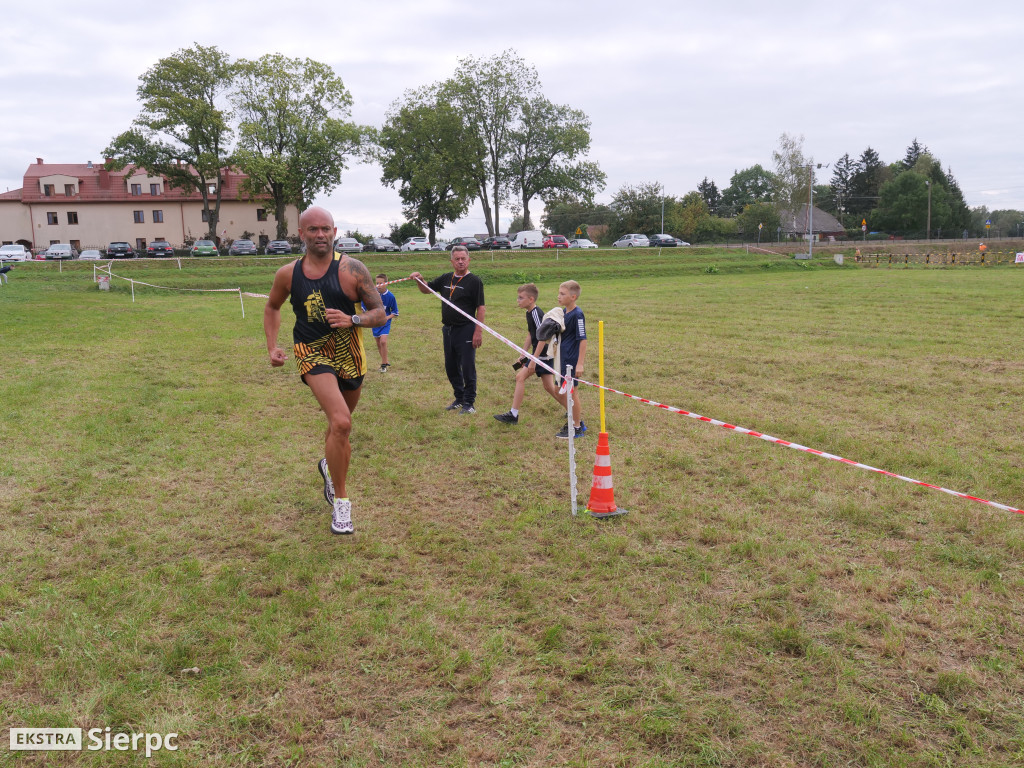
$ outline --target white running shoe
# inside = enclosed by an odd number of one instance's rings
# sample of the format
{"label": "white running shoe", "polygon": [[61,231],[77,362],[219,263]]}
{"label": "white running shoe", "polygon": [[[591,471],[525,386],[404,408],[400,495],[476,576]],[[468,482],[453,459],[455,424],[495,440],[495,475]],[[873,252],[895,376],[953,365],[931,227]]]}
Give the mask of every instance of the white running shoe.
{"label": "white running shoe", "polygon": [[351,502],[347,499],[335,499],[333,509],[332,521],[330,526],[332,534],[351,534],[355,532],[351,518]]}
{"label": "white running shoe", "polygon": [[328,504],[333,506],[335,499],[335,494],[332,480],[329,471],[326,458],[322,458],[319,462],[318,469],[324,480],[324,487],[323,491],[324,497]]}

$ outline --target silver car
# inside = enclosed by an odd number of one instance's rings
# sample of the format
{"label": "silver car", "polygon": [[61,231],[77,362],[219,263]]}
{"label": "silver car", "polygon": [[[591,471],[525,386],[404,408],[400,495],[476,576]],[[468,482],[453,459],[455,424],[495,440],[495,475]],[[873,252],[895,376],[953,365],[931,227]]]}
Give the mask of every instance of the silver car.
{"label": "silver car", "polygon": [[78,257],[78,252],[69,244],[51,244],[44,253],[46,259],[73,259]]}
{"label": "silver car", "polygon": [[88,249],[81,252],[80,260],[99,260],[104,258],[102,253],[96,249]]}
{"label": "silver car", "polygon": [[569,241],[569,248],[592,249],[598,248],[597,244],[586,238],[577,238]]}
{"label": "silver car", "polygon": [[649,247],[649,240],[647,236],[642,234],[625,234],[613,243],[613,247],[621,248],[622,247]]}

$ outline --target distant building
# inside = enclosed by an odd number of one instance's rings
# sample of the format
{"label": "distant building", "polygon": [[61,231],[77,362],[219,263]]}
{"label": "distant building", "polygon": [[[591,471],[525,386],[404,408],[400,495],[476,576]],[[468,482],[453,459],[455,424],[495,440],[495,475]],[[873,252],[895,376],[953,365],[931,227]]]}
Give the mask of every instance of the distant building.
{"label": "distant building", "polygon": [[[808,204],[803,204],[796,210],[789,210],[783,209],[779,211],[781,228],[783,235],[806,239],[808,232]],[[845,237],[846,230],[835,217],[814,206],[811,222],[816,240],[831,237],[840,238]]]}
{"label": "distant building", "polygon": [[[121,171],[106,171],[102,164],[48,164],[38,157],[36,164],[30,165],[24,175],[23,188],[0,194],[0,242],[20,243],[36,251],[55,243],[69,243],[77,249],[105,247],[111,241],[126,241],[139,250],[155,240],[165,240],[178,247],[191,240],[206,238],[209,228],[204,216],[201,194],[170,187],[162,176],[151,176],[144,170],[130,166]],[[270,200],[250,200],[240,192],[245,174],[228,169],[223,171],[218,239],[234,239],[249,231],[261,246],[277,237],[277,226]],[[298,213],[296,206],[287,206],[288,234],[297,233]],[[215,181],[210,188],[211,195],[216,195]]]}

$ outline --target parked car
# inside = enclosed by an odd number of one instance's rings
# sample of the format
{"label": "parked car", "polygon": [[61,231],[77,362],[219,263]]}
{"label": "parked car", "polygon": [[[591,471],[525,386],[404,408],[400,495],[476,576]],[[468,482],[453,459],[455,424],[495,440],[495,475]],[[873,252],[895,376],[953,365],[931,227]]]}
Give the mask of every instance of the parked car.
{"label": "parked car", "polygon": [[218,249],[215,243],[210,240],[196,240],[191,249],[191,256],[218,255]]}
{"label": "parked car", "polygon": [[503,236],[491,236],[481,241],[481,247],[485,249],[495,250],[496,249],[509,249],[512,247],[510,238]]}
{"label": "parked car", "polygon": [[460,245],[465,246],[470,251],[477,251],[481,250],[481,242],[475,237],[470,236],[468,237],[457,237],[452,239],[447,245],[447,250],[452,250],[455,246]]}
{"label": "parked car", "polygon": [[517,232],[511,240],[511,244],[513,248],[539,248],[543,247],[544,237],[541,231],[534,230],[525,230]]}
{"label": "parked car", "polygon": [[166,241],[157,240],[148,244],[146,250],[147,256],[154,257],[172,257],[174,254],[174,250],[170,243]]}
{"label": "parked car", "polygon": [[437,240],[434,245],[429,249],[432,251],[448,251],[448,242],[443,240]]}
{"label": "parked car", "polygon": [[7,261],[26,261],[31,260],[31,253],[22,244],[11,244],[0,247],[0,262]]}
{"label": "parked car", "polygon": [[232,243],[228,251],[229,255],[257,255],[258,249],[255,243],[249,239],[235,239]]}
{"label": "parked car", "polygon": [[103,258],[103,254],[99,250],[95,249],[88,249],[83,251],[82,251],[79,257],[80,260],[99,260]]}
{"label": "parked car", "polygon": [[688,242],[678,237],[675,237],[677,246],[689,246],[692,245]]}
{"label": "parked car", "polygon": [[544,239],[543,246],[545,248],[569,248],[569,241],[564,236],[558,235],[551,235]]}
{"label": "parked car", "polygon": [[334,249],[336,252],[349,253],[357,253],[361,252],[363,247],[361,243],[354,238],[348,237],[340,237],[335,240]]}
{"label": "parked car", "polygon": [[106,254],[108,258],[134,258],[136,255],[134,250],[128,242],[112,242],[107,245]]}
{"label": "parked car", "polygon": [[395,245],[389,238],[371,238],[363,248],[363,252],[394,252],[399,250],[399,246]]}
{"label": "parked car", "polygon": [[290,242],[286,240],[273,240],[269,242],[265,248],[265,254],[269,255],[274,254],[279,255],[284,254],[288,255],[292,254],[292,247]]}
{"label": "parked car", "polygon": [[640,234],[625,234],[613,243],[613,247],[648,247],[649,243],[647,236]]}
{"label": "parked car", "polygon": [[44,254],[46,259],[73,259],[78,257],[78,251],[69,244],[51,244],[46,250]]}
{"label": "parked car", "polygon": [[676,247],[678,244],[677,240],[672,236],[664,234],[653,234],[648,238],[650,247]]}
{"label": "parked car", "polygon": [[578,238],[569,241],[569,248],[594,249],[598,248],[597,244],[586,238]]}
{"label": "parked car", "polygon": [[429,250],[431,246],[427,237],[420,237],[416,236],[407,238],[400,247],[400,250],[404,252],[424,250]]}

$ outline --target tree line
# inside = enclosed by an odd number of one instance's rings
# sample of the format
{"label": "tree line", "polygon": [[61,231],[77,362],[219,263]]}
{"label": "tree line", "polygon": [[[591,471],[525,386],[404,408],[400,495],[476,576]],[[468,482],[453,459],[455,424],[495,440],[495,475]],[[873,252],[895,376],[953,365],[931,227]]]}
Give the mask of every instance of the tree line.
{"label": "tree line", "polygon": [[[946,237],[1024,234],[1024,213],[968,208],[954,175],[915,136],[902,159],[886,164],[870,145],[854,160],[848,153],[823,166],[804,156],[803,137],[782,133],[769,170],[758,164],[734,172],[724,190],[707,176],[683,197],[667,196],[661,183],[624,184],[606,205],[594,201],[605,186],[605,173],[589,158],[591,122],[583,111],[546,98],[535,68],[509,49],[492,58],[463,58],[450,78],[405,93],[390,106],[380,129],[351,122],[352,97],[337,74],[322,62],[270,54],[254,60],[234,59],[214,46],[195,45],[160,60],[141,76],[137,92],[142,109],[129,128],[115,137],[104,151],[111,169],[134,165],[166,178],[172,186],[200,193],[213,239],[220,219],[221,181],[228,167],[247,174],[243,194],[272,202],[279,239],[287,236],[286,206],[308,207],[316,196],[336,189],[349,162],[375,160],[382,166],[381,182],[397,189],[407,221],[391,232],[425,232],[433,243],[438,230],[466,215],[473,203],[480,204],[489,235],[535,228],[532,206],[537,199],[544,203],[543,228],[567,235],[585,227],[593,239],[611,240],[626,232],[668,232],[691,242],[717,242],[735,238],[772,240],[781,233],[783,217],[809,202],[835,216],[851,237],[861,236],[861,228],[899,236]],[[513,219],[502,227],[501,210],[512,211]]]}
{"label": "tree line", "polygon": [[596,224],[609,240],[628,232],[668,232],[691,242],[719,242],[737,238],[745,240],[774,240],[783,232],[783,217],[800,211],[813,199],[814,206],[834,216],[850,238],[874,235],[928,238],[1024,234],[1024,214],[1016,210],[990,211],[984,207],[969,209],[954,175],[915,137],[901,160],[886,164],[872,147],[866,148],[855,161],[848,153],[828,164],[819,164],[804,155],[802,138],[783,133],[774,152],[771,170],[759,164],[735,171],[724,190],[706,176],[694,190],[681,197],[666,195],[660,183],[625,185],[614,194],[610,205],[598,206],[572,199],[554,200],[545,213],[544,224],[553,231],[570,232],[582,225]]}

